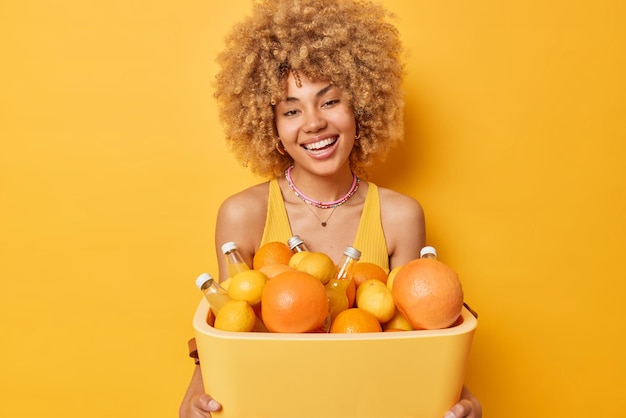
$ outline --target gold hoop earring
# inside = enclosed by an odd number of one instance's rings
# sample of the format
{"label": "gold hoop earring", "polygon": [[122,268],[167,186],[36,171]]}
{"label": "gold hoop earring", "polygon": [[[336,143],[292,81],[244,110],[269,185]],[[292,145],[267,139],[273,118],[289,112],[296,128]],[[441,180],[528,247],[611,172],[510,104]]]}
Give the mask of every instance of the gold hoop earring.
{"label": "gold hoop earring", "polygon": [[275,147],[278,153],[284,156],[285,154],[286,156],[286,151],[283,144],[282,145],[282,141],[279,139],[276,143]]}
{"label": "gold hoop earring", "polygon": [[355,141],[358,141],[360,139],[361,135],[361,129],[359,124],[357,122],[357,126],[356,129],[357,133],[355,135]]}

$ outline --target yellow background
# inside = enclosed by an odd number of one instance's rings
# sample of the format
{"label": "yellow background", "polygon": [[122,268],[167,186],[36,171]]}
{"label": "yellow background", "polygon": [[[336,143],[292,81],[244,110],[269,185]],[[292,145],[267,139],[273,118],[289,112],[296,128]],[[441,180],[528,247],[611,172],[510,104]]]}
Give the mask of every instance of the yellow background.
{"label": "yellow background", "polygon": [[[93,417],[174,417],[193,367],[186,357],[186,339],[192,335],[191,318],[201,296],[192,282],[201,271],[216,271],[213,236],[217,206],[227,195],[258,181],[226,154],[210,91],[215,57],[227,28],[248,10],[249,1],[47,1],[26,0],[0,3],[0,339],[0,416]],[[399,17],[398,25],[410,53],[408,64],[407,143],[374,173],[372,180],[419,198],[426,210],[429,243],[461,274],[468,302],[481,314],[467,380],[484,405],[486,417],[566,417],[621,416],[626,405],[624,315],[626,227],[626,30],[626,8],[621,1],[384,1]]]}

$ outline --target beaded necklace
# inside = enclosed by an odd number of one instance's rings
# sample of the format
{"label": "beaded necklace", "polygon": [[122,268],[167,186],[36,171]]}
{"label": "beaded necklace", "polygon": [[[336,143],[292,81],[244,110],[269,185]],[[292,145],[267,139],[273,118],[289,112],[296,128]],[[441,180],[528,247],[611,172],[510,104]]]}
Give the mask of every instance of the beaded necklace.
{"label": "beaded necklace", "polygon": [[353,181],[350,190],[344,196],[337,200],[330,202],[321,202],[308,197],[297,188],[293,182],[291,175],[292,166],[291,166],[285,170],[285,176],[289,186],[296,196],[306,203],[321,209],[328,209],[335,208],[343,204],[353,196],[359,188],[360,178],[353,173]]}

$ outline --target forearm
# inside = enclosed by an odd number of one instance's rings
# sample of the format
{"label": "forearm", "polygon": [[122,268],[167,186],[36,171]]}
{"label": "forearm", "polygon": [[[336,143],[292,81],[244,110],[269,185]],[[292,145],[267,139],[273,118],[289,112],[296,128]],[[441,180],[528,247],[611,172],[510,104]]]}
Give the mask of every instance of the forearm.
{"label": "forearm", "polygon": [[189,385],[187,389],[179,410],[179,417],[185,417],[189,409],[189,405],[193,396],[198,395],[204,393],[204,389],[200,365],[196,365]]}

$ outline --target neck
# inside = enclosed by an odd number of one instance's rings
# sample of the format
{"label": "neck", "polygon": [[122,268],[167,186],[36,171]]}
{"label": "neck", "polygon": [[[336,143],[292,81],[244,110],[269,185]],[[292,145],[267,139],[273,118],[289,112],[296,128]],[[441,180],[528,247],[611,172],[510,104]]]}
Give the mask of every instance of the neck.
{"label": "neck", "polygon": [[358,189],[359,179],[351,171],[349,167],[331,175],[327,176],[318,175],[293,167],[286,172],[286,176],[288,183],[291,181],[290,187],[301,199],[308,203],[318,207],[325,208],[333,207],[345,203]]}

